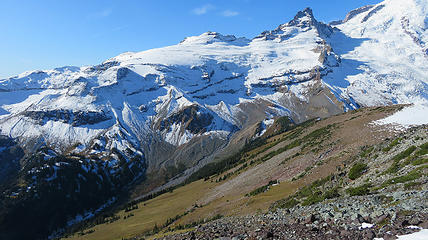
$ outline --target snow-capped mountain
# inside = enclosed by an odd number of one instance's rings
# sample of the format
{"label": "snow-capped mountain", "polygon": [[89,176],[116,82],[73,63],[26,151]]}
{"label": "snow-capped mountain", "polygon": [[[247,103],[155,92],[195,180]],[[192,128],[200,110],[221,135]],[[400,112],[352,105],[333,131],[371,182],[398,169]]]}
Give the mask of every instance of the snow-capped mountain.
{"label": "snow-capped mountain", "polygon": [[361,105],[368,106],[383,104],[426,102],[428,89],[428,11],[428,2],[424,0],[387,0],[376,5],[364,7],[351,12],[345,19],[334,26],[339,29],[330,42],[336,52],[342,58],[342,65],[335,73],[323,79],[334,91],[345,98],[352,97]]}
{"label": "snow-capped mountain", "polygon": [[135,53],[125,53],[110,59],[99,65],[88,67],[67,67],[46,71],[31,71],[0,81],[0,134],[19,139],[29,150],[46,143],[59,151],[70,151],[94,154],[116,148],[122,151],[128,149],[143,156],[153,141],[161,141],[175,147],[185,144],[196,137],[209,136],[224,140],[248,123],[280,115],[289,115],[297,121],[317,116],[326,116],[357,107],[397,103],[409,103],[428,100],[427,2],[423,0],[388,0],[373,6],[367,6],[353,11],[342,21],[338,21],[331,26],[317,21],[309,8],[299,12],[294,19],[272,31],[266,31],[251,40],[212,32],[187,38],[177,45]]}
{"label": "snow-capped mountain", "polygon": [[364,7],[353,11],[343,20],[327,25],[316,20],[309,8],[299,12],[294,19],[272,31],[266,31],[253,39],[238,38],[213,32],[187,38],[177,45],[135,53],[125,53],[110,59],[99,65],[87,67],[67,67],[46,71],[31,71],[0,81],[0,134],[19,139],[28,149],[35,149],[45,143],[60,152],[68,151],[97,155],[115,148],[123,152],[127,149],[141,156],[152,156],[150,144],[162,142],[164,147],[172,149],[204,136],[225,141],[235,132],[250,123],[281,115],[290,115],[296,122],[319,116],[324,117],[361,106],[367,106],[424,101],[428,99],[428,65],[427,2],[423,0],[387,0],[376,5]]}
{"label": "snow-capped mountain", "polygon": [[[248,122],[274,116],[292,114],[286,101],[306,102],[307,89],[316,84],[321,85],[319,76],[327,73],[329,67],[337,64],[338,57],[332,53],[318,32],[319,25],[332,33],[331,28],[315,21],[310,10],[303,11],[291,22],[251,40],[209,32],[199,36],[187,38],[178,45],[136,53],[125,53],[94,67],[68,67],[46,71],[29,72],[1,81],[2,114],[0,118],[1,134],[20,139],[30,149],[42,142],[62,151],[82,152],[91,149],[87,154],[99,154],[99,150],[106,151],[116,148],[123,152],[128,148],[133,152],[138,152],[155,139],[177,146],[187,143],[196,136],[208,135],[216,138],[225,139]],[[245,109],[255,105],[252,115]],[[323,53],[328,60],[320,59]],[[298,100],[290,101],[291,96]]]}

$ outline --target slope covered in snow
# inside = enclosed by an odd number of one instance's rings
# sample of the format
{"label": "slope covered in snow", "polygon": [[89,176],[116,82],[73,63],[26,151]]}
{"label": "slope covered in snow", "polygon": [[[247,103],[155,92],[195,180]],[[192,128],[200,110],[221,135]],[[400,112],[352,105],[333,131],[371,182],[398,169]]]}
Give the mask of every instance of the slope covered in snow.
{"label": "slope covered in snow", "polygon": [[336,93],[344,98],[354,98],[361,106],[368,106],[401,103],[427,102],[428,96],[428,44],[428,2],[424,0],[387,0],[369,8],[363,8],[356,12],[336,27],[339,29],[329,41],[342,60],[342,66],[331,75],[323,79]]}
{"label": "slope covered in snow", "polygon": [[[136,53],[125,53],[110,59],[98,66],[77,68],[69,67],[47,71],[29,72],[0,81],[0,128],[1,134],[36,142],[41,139],[64,149],[77,144],[86,147],[95,139],[101,136],[112,136],[112,146],[124,150],[128,144],[138,148],[155,136],[175,146],[187,143],[194,137],[219,132],[232,133],[246,124],[245,118],[249,117],[242,105],[261,101],[265,105],[256,118],[261,119],[290,114],[290,97],[297,98],[299,103],[307,101],[307,89],[319,82],[320,75],[326,75],[330,66],[337,66],[338,57],[329,50],[323,39],[332,33],[333,29],[315,20],[310,9],[306,9],[298,14],[290,23],[281,25],[278,29],[264,33],[252,40],[210,32],[197,36],[187,38],[177,45]],[[119,131],[129,136],[130,143],[122,143],[116,136]],[[229,134],[221,134],[223,139]]]}
{"label": "slope covered in snow", "polygon": [[[0,80],[0,134],[19,139],[28,151],[47,144],[59,151],[93,155],[99,157],[103,154],[115,149],[125,153],[127,149],[134,150],[149,158],[155,158],[160,146],[168,151],[207,137],[213,138],[225,143],[237,131],[250,124],[283,115],[289,115],[297,122],[316,117],[324,117],[361,106],[368,106],[401,103],[428,102],[427,2],[423,0],[387,0],[376,5],[363,7],[351,12],[345,19],[330,26],[316,20],[309,8],[301,11],[289,22],[273,30],[264,32],[253,39],[238,38],[213,32],[187,38],[177,45],[135,53],[129,52],[112,58],[97,66],[81,67],[66,67],[45,71],[27,72],[11,78]],[[125,154],[128,159],[132,154]]]}

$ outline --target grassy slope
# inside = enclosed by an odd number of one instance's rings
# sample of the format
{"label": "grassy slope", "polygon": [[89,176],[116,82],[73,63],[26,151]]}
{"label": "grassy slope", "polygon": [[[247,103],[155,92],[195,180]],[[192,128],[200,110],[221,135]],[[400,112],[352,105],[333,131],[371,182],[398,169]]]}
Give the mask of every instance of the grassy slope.
{"label": "grassy slope", "polygon": [[[250,151],[243,156],[248,166],[238,171],[242,164],[228,171],[217,176],[212,176],[206,181],[200,180],[179,188],[172,193],[166,193],[148,201],[138,204],[139,208],[129,212],[120,211],[117,214],[121,219],[112,223],[101,224],[85,231],[96,230],[92,233],[81,236],[77,234],[69,239],[118,239],[144,235],[156,225],[160,226],[166,222],[168,218],[172,218],[192,209],[189,213],[171,224],[171,228],[180,224],[186,224],[215,216],[217,214],[226,215],[240,215],[267,211],[273,203],[294,193],[300,188],[309,184],[316,180],[327,176],[336,171],[337,168],[343,168],[349,160],[359,152],[363,146],[381,143],[384,139],[393,137],[394,133],[378,127],[367,125],[372,121],[382,118],[397,110],[399,106],[364,109],[347,113],[309,124],[269,138],[266,144]],[[272,187],[266,192],[250,197],[244,195],[268,183],[271,180],[279,180],[280,184]],[[223,175],[228,175],[227,179],[217,182]],[[126,219],[122,218],[130,213],[135,215]],[[293,144],[297,139],[301,139],[298,144]],[[203,207],[194,208],[195,204]],[[292,146],[289,150],[286,146]]]}

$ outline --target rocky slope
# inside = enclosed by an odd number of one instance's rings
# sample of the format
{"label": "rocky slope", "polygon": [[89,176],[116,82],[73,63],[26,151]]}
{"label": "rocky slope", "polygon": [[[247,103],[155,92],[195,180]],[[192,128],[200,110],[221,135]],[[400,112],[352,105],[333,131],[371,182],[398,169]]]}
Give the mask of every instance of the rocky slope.
{"label": "rocky slope", "polygon": [[[376,238],[381,239],[395,239],[399,236],[414,234],[414,239],[425,239],[428,226],[427,220],[428,216],[426,212],[411,215],[402,211],[397,213],[391,221],[391,215],[382,215],[375,219],[365,218],[358,214],[358,209],[350,212],[356,216],[345,219],[343,218],[321,218],[318,212],[305,208],[301,211],[305,213],[305,217],[302,221],[302,215],[296,215],[280,211],[262,215],[256,215],[241,217],[229,217],[214,221],[207,224],[195,226],[195,230],[179,234],[173,234],[159,239],[222,239],[227,240],[250,239],[323,239],[327,240],[332,239],[360,239],[371,240]],[[349,208],[336,208],[336,211],[332,207],[328,212],[341,211],[347,212]],[[348,204],[351,199],[346,199],[346,201],[337,203],[338,206]],[[366,203],[367,198],[361,199],[360,205]],[[380,202],[376,200],[371,204],[376,205]],[[423,196],[424,201],[427,196]],[[396,211],[395,207],[392,211]]]}
{"label": "rocky slope", "polygon": [[[23,205],[30,206],[41,197],[55,211],[59,208],[63,214],[42,231],[41,236],[57,228],[90,217],[101,208],[111,204],[122,189],[132,188],[146,177],[141,192],[146,192],[183,172],[182,178],[178,178],[168,186],[180,183],[207,164],[227,157],[255,137],[262,135],[278,116],[289,116],[295,124],[317,117],[323,118],[361,107],[402,103],[427,104],[427,2],[422,0],[389,0],[353,11],[343,20],[330,25],[317,21],[309,8],[299,12],[293,20],[273,30],[264,32],[253,39],[238,38],[213,32],[187,38],[177,45],[135,53],[125,53],[110,59],[97,66],[79,67],[66,67],[45,71],[31,71],[0,81],[0,156],[2,201],[6,201],[11,210]],[[88,204],[77,204],[75,209],[68,213],[58,202],[66,201],[71,205],[90,195],[98,196]],[[20,216],[17,211],[1,210],[4,216]]]}
{"label": "rocky slope", "polygon": [[[428,212],[427,169],[428,157],[427,126],[412,129],[400,134],[394,139],[380,145],[373,145],[362,149],[360,153],[348,160],[349,167],[337,168],[336,172],[325,178],[319,179],[301,188],[295,193],[271,205],[269,213],[252,215],[241,217],[228,217],[203,224],[197,223],[185,233],[166,234],[162,239],[212,239],[216,238],[235,239],[372,239],[376,238],[387,239],[395,239],[399,236],[418,232],[413,239],[424,239],[428,231]],[[266,187],[265,192],[271,191]]]}

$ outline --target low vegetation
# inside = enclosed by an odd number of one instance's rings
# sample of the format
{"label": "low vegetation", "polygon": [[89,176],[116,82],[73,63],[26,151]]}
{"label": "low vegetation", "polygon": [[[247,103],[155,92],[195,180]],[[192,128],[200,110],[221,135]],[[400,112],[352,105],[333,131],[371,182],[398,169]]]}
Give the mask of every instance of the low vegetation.
{"label": "low vegetation", "polygon": [[410,146],[410,147],[396,155],[392,158],[393,162],[393,164],[383,173],[386,174],[394,174],[398,172],[402,166],[400,163],[401,160],[410,156],[416,149],[416,147],[414,146]]}
{"label": "low vegetation", "polygon": [[402,152],[401,152],[395,156],[393,158],[394,161],[399,161],[409,156],[416,150],[416,147],[415,146],[411,146],[405,150]]}
{"label": "low vegetation", "polygon": [[325,186],[330,184],[334,176],[332,175],[315,181],[311,184],[302,188],[294,194],[284,199],[277,201],[270,206],[270,210],[274,210],[278,208],[290,208],[300,204],[303,206],[311,205],[316,203],[321,202],[327,199],[331,199],[339,197],[340,195],[338,186]]}
{"label": "low vegetation", "polygon": [[419,171],[415,170],[412,171],[408,173],[408,174],[390,179],[386,181],[381,185],[384,187],[394,184],[403,183],[415,180],[420,178],[422,175]]}
{"label": "low vegetation", "polygon": [[[337,173],[326,178],[318,180],[307,186],[302,188],[293,195],[272,204],[271,209],[282,208],[291,208],[299,204],[303,206],[311,205],[329,199],[339,197],[343,194],[350,196],[362,196],[374,193],[381,189],[394,184],[405,183],[402,189],[414,189],[422,184],[419,182],[413,182],[423,176],[422,171],[428,167],[425,165],[428,161],[425,155],[428,153],[428,142],[418,147],[414,146],[410,146],[403,151],[391,157],[392,165],[382,173],[382,175],[389,174],[388,179],[376,184],[373,182],[379,182],[369,176],[365,178],[362,183],[356,180],[360,178],[370,170],[368,165],[363,161],[368,161],[371,159],[376,159],[379,155],[379,151],[386,155],[393,148],[404,142],[403,138],[399,137],[394,140],[385,148],[379,148],[375,146],[366,146],[362,147],[359,155],[350,158],[353,163],[349,169],[347,176],[350,180],[355,181],[356,184],[353,184],[344,178],[342,173]],[[393,176],[406,165],[421,166],[415,169],[409,171],[401,176]],[[305,176],[311,167],[309,167],[304,171],[291,180],[296,181]],[[373,171],[379,173],[378,168]]]}
{"label": "low vegetation", "polygon": [[382,149],[383,152],[385,153],[390,151],[393,147],[398,145],[401,139],[402,138],[397,138],[391,142],[388,146]]}
{"label": "low vegetation", "polygon": [[[164,231],[165,233],[172,232],[185,229],[190,229],[196,226],[209,222],[223,218],[224,216],[220,214],[216,214],[216,215],[210,218],[206,218],[186,224],[179,224],[176,226],[172,228],[169,227]],[[159,232],[161,231],[156,231]]]}
{"label": "low vegetation", "polygon": [[269,182],[269,183],[252,191],[251,192],[246,194],[246,196],[254,196],[267,191],[268,189],[269,191],[270,186],[275,185],[273,184],[278,184],[278,181],[276,180],[272,180],[270,181]]}
{"label": "low vegetation", "polygon": [[370,193],[370,188],[373,186],[369,183],[356,187],[350,187],[345,191],[351,196],[359,196],[366,195]]}
{"label": "low vegetation", "polygon": [[363,175],[363,174],[367,169],[368,168],[367,164],[360,162],[358,162],[353,165],[350,170],[348,176],[351,180],[354,180],[358,178]]}
{"label": "low vegetation", "polygon": [[370,154],[371,153],[373,152],[374,148],[374,146],[365,146],[364,148],[363,146],[362,153],[361,151],[360,155],[362,158],[367,158]]}

